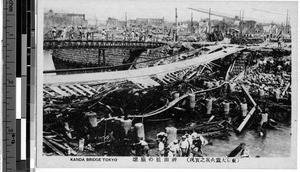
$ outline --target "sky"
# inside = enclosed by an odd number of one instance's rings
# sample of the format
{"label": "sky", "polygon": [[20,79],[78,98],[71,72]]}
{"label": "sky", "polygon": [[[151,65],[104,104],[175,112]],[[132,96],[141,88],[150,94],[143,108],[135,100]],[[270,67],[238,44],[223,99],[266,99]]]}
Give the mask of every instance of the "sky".
{"label": "sky", "polygon": [[[210,7],[212,12],[216,12],[226,14],[230,16],[240,15],[240,11],[244,11],[244,16],[245,20],[254,20],[259,22],[268,23],[272,22],[279,23],[285,23],[288,11],[290,19],[297,19],[297,2],[287,1],[211,1],[189,0],[43,0],[42,7],[45,11],[51,9],[55,12],[77,13],[86,14],[86,18],[89,20],[93,20],[97,17],[99,21],[104,21],[109,17],[113,17],[121,20],[125,20],[125,13],[127,13],[127,19],[144,18],[164,18],[168,21],[175,21],[175,8],[177,8],[179,21],[191,20],[191,13],[193,13],[194,22],[203,18],[208,18],[208,14],[206,14],[190,10],[189,7],[192,8],[208,10]],[[222,18],[212,16],[212,19],[220,19]]]}

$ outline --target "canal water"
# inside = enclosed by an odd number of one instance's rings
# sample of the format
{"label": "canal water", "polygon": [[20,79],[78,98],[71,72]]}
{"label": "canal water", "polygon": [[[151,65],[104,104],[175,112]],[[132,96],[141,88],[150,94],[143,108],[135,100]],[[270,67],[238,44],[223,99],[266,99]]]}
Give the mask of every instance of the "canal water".
{"label": "canal water", "polygon": [[[256,131],[252,130],[244,130],[241,134],[237,135],[230,131],[230,136],[226,139],[211,139],[212,145],[206,145],[203,149],[204,155],[211,157],[225,157],[242,142],[246,143],[246,144],[250,151],[250,157],[289,157],[291,153],[291,130],[290,126],[287,126],[283,124],[278,124],[277,129],[273,130],[267,130],[267,134],[265,137],[261,137]],[[163,131],[166,126],[166,123],[162,123],[160,124],[147,124],[151,126],[149,127],[145,126],[146,130],[146,139],[151,140],[155,138],[157,133]],[[153,155],[155,154],[155,150],[151,150],[149,154]],[[178,140],[180,140],[180,135],[178,135]]]}
{"label": "canal water", "polygon": [[214,139],[212,141],[214,146],[206,146],[203,151],[209,156],[226,156],[236,147],[242,142],[246,143],[246,144],[250,151],[250,156],[253,157],[259,156],[260,157],[289,157],[291,152],[291,128],[280,124],[276,130],[268,130],[266,137],[260,137],[256,131],[251,130],[245,131],[240,135],[238,136],[232,133],[228,140],[224,140]]}

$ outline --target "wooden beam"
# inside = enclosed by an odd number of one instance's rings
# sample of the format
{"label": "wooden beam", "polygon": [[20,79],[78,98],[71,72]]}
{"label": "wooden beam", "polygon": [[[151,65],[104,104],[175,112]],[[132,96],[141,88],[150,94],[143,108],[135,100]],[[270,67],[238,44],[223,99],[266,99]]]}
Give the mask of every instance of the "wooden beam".
{"label": "wooden beam", "polygon": [[289,87],[290,85],[290,83],[288,83],[288,84],[285,88],[282,93],[282,97],[283,95],[284,97],[285,93]]}
{"label": "wooden beam", "polygon": [[43,143],[44,143],[50,148],[57,154],[61,156],[65,156],[65,154],[60,151],[56,148],[49,142],[44,138],[43,139]]}
{"label": "wooden beam", "polygon": [[244,86],[245,85],[241,85],[242,88],[250,100],[254,106],[258,105],[256,103],[250,94],[246,89]]}
{"label": "wooden beam", "polygon": [[238,128],[237,131],[241,132],[244,127],[247,123],[252,115],[255,111],[256,109],[256,107],[253,107],[248,114],[244,119],[243,121]]}

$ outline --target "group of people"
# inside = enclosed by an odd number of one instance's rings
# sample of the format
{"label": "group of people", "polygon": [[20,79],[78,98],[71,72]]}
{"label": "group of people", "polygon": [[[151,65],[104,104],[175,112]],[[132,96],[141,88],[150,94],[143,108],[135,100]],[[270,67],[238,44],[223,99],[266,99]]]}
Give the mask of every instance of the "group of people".
{"label": "group of people", "polygon": [[172,141],[168,141],[167,138],[168,138],[166,133],[162,132],[158,133],[157,135],[157,139],[158,145],[157,154],[158,156],[175,157],[201,157],[203,156],[203,152],[202,148],[208,144],[209,142],[200,134],[194,131],[191,134],[187,133],[182,136],[180,140],[176,139],[176,138]]}
{"label": "group of people", "polygon": [[55,25],[51,30],[51,35],[52,39],[59,39],[57,38],[66,39],[83,39],[85,37],[87,39],[89,39],[90,38],[92,33],[91,32],[90,28],[85,29],[81,27],[68,27],[68,29],[65,25],[62,29],[58,29]]}

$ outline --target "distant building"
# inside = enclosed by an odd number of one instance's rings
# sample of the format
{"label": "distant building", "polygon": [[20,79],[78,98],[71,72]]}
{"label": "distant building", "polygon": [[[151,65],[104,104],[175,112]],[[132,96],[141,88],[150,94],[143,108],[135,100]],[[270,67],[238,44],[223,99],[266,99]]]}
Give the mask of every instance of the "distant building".
{"label": "distant building", "polygon": [[243,27],[248,29],[249,30],[254,30],[256,26],[256,24],[257,22],[253,20],[246,20],[248,21],[243,21]]}
{"label": "distant building", "polygon": [[121,21],[115,18],[109,17],[108,18],[106,22],[106,25],[110,27],[125,27],[126,23],[125,21]]}
{"label": "distant building", "polygon": [[51,26],[49,27],[58,26],[84,26],[88,24],[88,22],[85,17],[85,14],[69,13],[56,13],[52,11],[54,10],[49,10],[48,12],[44,13],[44,23],[45,27]]}
{"label": "distant building", "polygon": [[132,19],[130,19],[127,21],[127,25],[130,27],[135,27],[137,25],[137,21]]}
{"label": "distant building", "polygon": [[139,25],[146,25],[159,26],[163,26],[165,22],[164,19],[165,18],[160,19],[154,18],[136,18],[136,24]]}
{"label": "distant building", "polygon": [[106,22],[106,25],[111,26],[116,26],[118,23],[119,22],[118,19],[109,17]]}

